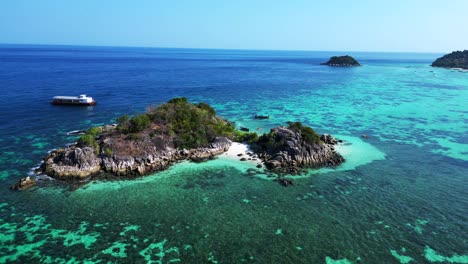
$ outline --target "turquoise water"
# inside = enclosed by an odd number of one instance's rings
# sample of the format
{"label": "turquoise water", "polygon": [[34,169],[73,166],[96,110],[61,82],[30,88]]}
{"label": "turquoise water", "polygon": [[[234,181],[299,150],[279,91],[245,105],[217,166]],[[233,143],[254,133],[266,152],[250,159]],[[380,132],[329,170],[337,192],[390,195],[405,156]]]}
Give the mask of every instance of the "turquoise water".
{"label": "turquoise water", "polygon": [[[1,106],[0,155],[0,217],[0,262],[34,263],[97,262],[127,263],[132,262],[168,263],[468,263],[468,103],[468,73],[428,67],[439,54],[397,54],[363,53],[352,54],[365,66],[349,69],[317,66],[331,54],[318,52],[271,52],[48,47],[33,48],[9,47],[0,49],[0,88],[5,96],[2,100],[19,104],[17,108]],[[46,151],[77,139],[66,135],[67,131],[112,122],[120,113],[144,111],[146,105],[161,103],[174,96],[186,96],[192,101],[204,101],[213,105],[218,114],[261,133],[290,120],[305,122],[319,132],[337,135],[348,143],[340,149],[347,159],[346,163],[336,169],[323,169],[295,178],[295,186],[286,188],[270,180],[266,172],[245,163],[222,156],[206,163],[182,162],[163,172],[134,180],[90,182],[76,190],[63,183],[48,182],[24,192],[11,192],[7,188],[40,162]],[[56,108],[48,105],[47,100],[58,93],[73,94],[78,90],[96,97],[99,105],[89,108]],[[255,113],[271,115],[269,120],[256,120],[252,118]]]}

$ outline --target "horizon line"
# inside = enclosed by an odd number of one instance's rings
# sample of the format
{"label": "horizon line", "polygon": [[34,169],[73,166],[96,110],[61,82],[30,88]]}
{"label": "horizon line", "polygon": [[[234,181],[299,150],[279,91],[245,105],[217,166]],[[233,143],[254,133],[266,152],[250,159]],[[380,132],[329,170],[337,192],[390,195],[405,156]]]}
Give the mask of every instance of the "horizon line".
{"label": "horizon line", "polygon": [[347,52],[380,53],[408,53],[431,54],[445,54],[448,52],[424,51],[375,51],[353,50],[315,50],[293,49],[267,49],[245,48],[204,48],[196,47],[198,48],[188,47],[171,47],[149,46],[143,46],[111,45],[102,45],[80,44],[49,44],[27,43],[1,43],[0,41],[0,46],[12,45],[35,46],[58,46],[81,47],[97,47],[120,48],[143,48],[166,49],[175,49],[198,50],[222,50],[245,51],[279,51],[302,52]]}

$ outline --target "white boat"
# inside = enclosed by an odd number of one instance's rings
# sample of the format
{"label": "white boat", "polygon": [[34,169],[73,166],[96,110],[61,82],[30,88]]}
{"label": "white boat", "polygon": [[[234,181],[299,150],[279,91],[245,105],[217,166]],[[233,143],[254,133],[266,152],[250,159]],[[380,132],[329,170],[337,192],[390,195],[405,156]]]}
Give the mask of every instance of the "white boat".
{"label": "white boat", "polygon": [[96,101],[91,97],[89,97],[84,94],[77,96],[56,96],[52,98],[51,104],[56,105],[82,105],[91,106],[96,104]]}

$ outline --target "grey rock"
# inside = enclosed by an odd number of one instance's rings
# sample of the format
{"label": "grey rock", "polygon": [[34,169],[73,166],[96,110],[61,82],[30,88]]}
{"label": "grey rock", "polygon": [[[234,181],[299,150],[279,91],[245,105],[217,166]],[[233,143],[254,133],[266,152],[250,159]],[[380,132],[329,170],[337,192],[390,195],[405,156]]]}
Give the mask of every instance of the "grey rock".
{"label": "grey rock", "polygon": [[334,146],[338,141],[333,137],[331,135],[325,134],[320,137],[321,141],[313,144],[309,143],[304,140],[300,131],[294,130],[287,127],[278,127],[271,130],[275,137],[276,142],[281,142],[281,144],[273,146],[269,145],[261,146],[256,150],[259,158],[263,160],[266,167],[272,171],[296,174],[303,168],[317,168],[327,166],[336,166],[344,162],[344,158],[340,154],[335,151]]}
{"label": "grey rock", "polygon": [[[214,156],[223,153],[228,150],[232,142],[228,139],[224,137],[218,137],[207,147],[188,150],[184,149],[176,149],[166,144],[160,144],[156,147],[136,148],[140,153],[132,155],[115,155],[107,156],[103,154],[97,156],[95,148],[85,147],[81,148],[75,145],[62,149],[55,150],[45,157],[40,169],[42,173],[58,179],[69,180],[86,178],[104,173],[123,177],[144,175],[149,173],[166,169],[172,164],[181,160],[187,159],[198,162],[214,158]],[[111,139],[104,138],[101,144],[112,144]]]}
{"label": "grey rock", "polygon": [[32,187],[36,184],[36,180],[31,178],[32,177],[27,176],[27,177],[21,179],[16,183],[12,186],[9,188],[12,190],[18,191],[22,191],[28,189]]}

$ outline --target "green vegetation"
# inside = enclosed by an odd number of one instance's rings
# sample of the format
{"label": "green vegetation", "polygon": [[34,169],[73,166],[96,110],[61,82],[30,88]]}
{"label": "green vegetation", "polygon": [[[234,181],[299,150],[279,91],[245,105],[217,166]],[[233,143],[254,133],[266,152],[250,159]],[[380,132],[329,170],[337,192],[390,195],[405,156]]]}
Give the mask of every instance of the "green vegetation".
{"label": "green vegetation", "polygon": [[202,103],[197,104],[197,107],[201,109],[206,111],[210,116],[215,116],[216,114],[215,109],[213,108],[209,105],[205,103],[201,102]]}
{"label": "green vegetation", "polygon": [[233,139],[234,131],[234,127],[226,121],[220,118],[215,116],[216,112],[212,107],[205,103],[193,104],[189,103],[186,98],[174,98],[167,103],[148,111],[148,115],[152,121],[162,127],[160,132],[174,136],[173,142],[176,147],[185,148],[195,148],[209,145],[217,136],[225,136]]}
{"label": "green vegetation", "polygon": [[119,117],[116,120],[118,125],[121,126],[125,126],[127,123],[128,125],[128,123],[130,119],[129,115],[123,115]]}
{"label": "green vegetation", "polygon": [[[250,144],[255,143],[253,147],[264,151],[273,152],[277,152],[287,148],[285,137],[279,135],[272,131],[268,133],[261,135],[256,141],[250,142]],[[313,145],[316,144],[321,144],[320,136],[311,128],[306,126],[299,122],[288,122],[288,128],[301,134],[303,139],[305,142]]]}
{"label": "green vegetation", "polygon": [[269,132],[268,134],[264,134],[259,137],[254,147],[252,148],[257,149],[267,150],[273,152],[277,152],[284,148],[284,147],[286,143],[284,139],[278,135],[273,132]]}
{"label": "green vegetation", "polygon": [[437,59],[433,62],[431,66],[435,67],[452,68],[457,68],[468,69],[468,50],[463,50],[465,51],[455,51],[442,57]]}
{"label": "green vegetation", "polygon": [[238,131],[236,131],[234,139],[235,141],[240,142],[248,143],[250,145],[256,143],[257,143],[259,138],[257,133],[253,132],[249,133]]}
{"label": "green vegetation", "polygon": [[80,147],[92,147],[95,151],[96,155],[100,153],[100,149],[98,144],[96,140],[95,141],[95,136],[94,136],[90,134],[85,134],[80,137],[77,143],[77,146]]}
{"label": "green vegetation", "polygon": [[136,141],[140,139],[139,135],[135,133],[130,133],[126,138],[126,139],[134,141]]}
{"label": "green vegetation", "polygon": [[312,144],[316,144],[321,143],[320,137],[312,128],[305,126],[300,122],[288,122],[288,127],[293,130],[296,131],[300,131],[305,142]]}
{"label": "green vegetation", "polygon": [[111,149],[108,147],[107,146],[104,150],[104,152],[107,157],[111,157],[113,153],[112,149]]}
{"label": "green vegetation", "polygon": [[148,115],[146,114],[140,114],[130,118],[128,115],[124,115],[117,118],[118,129],[122,132],[126,134],[129,133],[137,133],[142,131],[147,128],[151,125],[151,121]]}
{"label": "green vegetation", "polygon": [[330,58],[328,62],[324,63],[322,63],[322,65],[335,66],[361,66],[357,60],[356,60],[352,57],[348,55],[344,56],[334,56]]}
{"label": "green vegetation", "polygon": [[297,143],[302,144],[306,143],[311,145],[322,144],[320,137],[312,128],[305,126],[299,122],[288,122],[288,131],[274,129],[268,133],[260,136],[254,132],[244,132],[235,130],[234,124],[216,116],[216,111],[206,103],[191,104],[185,97],[172,99],[167,103],[149,108],[145,113],[132,116],[124,115],[117,118],[117,129],[108,126],[91,128],[78,139],[77,147],[93,147],[97,154],[109,157],[123,155],[134,155],[143,153],[147,149],[164,149],[168,147],[191,149],[209,146],[218,137],[226,137],[235,141],[249,144],[253,150],[261,152],[274,153],[291,150],[291,142],[295,141],[295,137],[300,134],[303,141]]}
{"label": "green vegetation", "polygon": [[84,135],[81,136],[78,140],[77,145],[80,147],[91,147],[95,148],[98,153],[99,149],[99,146],[96,140],[96,137],[102,132],[102,128],[100,127],[93,127],[86,131]]}
{"label": "green vegetation", "polygon": [[147,128],[151,125],[151,121],[147,114],[141,114],[135,116],[130,119],[129,124],[128,131],[131,133],[137,133],[142,131]]}
{"label": "green vegetation", "polygon": [[79,138],[78,143],[77,143],[79,147],[84,147],[88,146],[91,147],[95,147],[93,146],[98,143],[96,141],[94,137],[94,136],[88,134],[84,134],[86,135],[83,135]]}
{"label": "green vegetation", "polygon": [[[175,147],[184,148],[195,148],[208,146],[216,137],[223,136],[233,139],[235,135],[234,125],[216,116],[216,111],[209,105],[205,103],[191,104],[185,97],[170,99],[167,103],[151,108],[145,113],[136,115],[132,117],[128,115],[123,115],[117,118],[117,134],[113,135],[125,134],[125,139],[135,141],[142,141],[147,138],[172,142]],[[78,147],[90,146],[100,149],[96,141],[96,137],[103,132],[102,127],[94,127],[87,131],[78,141]],[[104,148],[103,153],[109,156],[112,155],[112,149]]]}
{"label": "green vegetation", "polygon": [[101,133],[102,132],[102,128],[100,127],[93,127],[91,128],[85,132],[86,135],[90,135],[94,137],[95,137]]}

